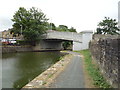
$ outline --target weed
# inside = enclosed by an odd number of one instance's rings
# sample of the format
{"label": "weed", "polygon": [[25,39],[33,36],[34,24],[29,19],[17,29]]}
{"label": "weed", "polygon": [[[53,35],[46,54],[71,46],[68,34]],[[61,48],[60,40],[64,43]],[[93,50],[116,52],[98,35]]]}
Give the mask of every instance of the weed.
{"label": "weed", "polygon": [[50,78],[54,75],[52,74],[50,74],[49,73],[48,78]]}
{"label": "weed", "polygon": [[101,75],[100,71],[98,67],[95,67],[97,66],[93,64],[92,61],[91,54],[89,50],[83,50],[79,51],[74,51],[80,53],[83,55],[84,55],[85,62],[87,71],[88,71],[88,73],[91,77],[92,78],[94,83],[93,82],[94,85],[99,87],[102,88],[106,89],[107,88],[112,88],[106,81],[102,74]]}
{"label": "weed", "polygon": [[48,82],[44,81],[43,84],[44,85]]}

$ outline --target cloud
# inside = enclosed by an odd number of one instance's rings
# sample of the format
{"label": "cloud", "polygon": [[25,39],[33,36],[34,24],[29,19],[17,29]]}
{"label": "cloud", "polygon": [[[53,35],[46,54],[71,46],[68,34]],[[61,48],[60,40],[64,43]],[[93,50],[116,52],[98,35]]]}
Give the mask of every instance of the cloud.
{"label": "cloud", "polygon": [[[2,24],[2,28],[0,26],[0,30],[4,29],[3,28],[4,27],[8,28],[12,26],[11,24],[12,24],[10,20],[14,14],[18,9],[19,7],[23,7],[28,8],[35,7],[39,8],[46,14],[48,18],[52,19],[51,21],[57,25],[64,24],[62,25],[67,25],[69,27],[73,26],[73,27],[77,29],[77,31],[88,30],[95,29],[99,21],[101,21],[106,16],[117,19],[118,11],[118,1],[120,0],[1,0],[2,4],[0,6],[0,21],[2,17],[3,18],[1,23],[0,24]],[[8,23],[7,21],[8,19]]]}
{"label": "cloud", "polygon": [[8,30],[8,28],[12,28],[12,25],[13,23],[9,18],[3,17],[1,18],[0,19],[0,29],[3,30]]}

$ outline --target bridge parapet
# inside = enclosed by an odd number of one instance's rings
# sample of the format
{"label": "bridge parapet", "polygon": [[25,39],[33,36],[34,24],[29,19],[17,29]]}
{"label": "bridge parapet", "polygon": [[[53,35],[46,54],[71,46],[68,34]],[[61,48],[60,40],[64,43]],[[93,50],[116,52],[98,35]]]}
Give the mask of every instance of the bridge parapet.
{"label": "bridge parapet", "polygon": [[45,34],[44,35],[44,39],[56,39],[67,40],[79,42],[82,42],[82,35],[80,33],[70,32],[65,32],[53,31],[49,31]]}

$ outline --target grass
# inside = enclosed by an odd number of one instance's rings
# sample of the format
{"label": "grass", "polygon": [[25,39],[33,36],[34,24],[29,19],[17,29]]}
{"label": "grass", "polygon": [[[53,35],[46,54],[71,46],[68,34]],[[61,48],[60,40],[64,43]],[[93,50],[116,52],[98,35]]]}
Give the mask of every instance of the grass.
{"label": "grass", "polygon": [[87,71],[90,76],[93,80],[93,84],[98,87],[101,88],[105,88],[103,89],[108,88],[112,88],[106,81],[102,74],[101,75],[100,71],[98,67],[96,67],[96,65],[92,63],[92,61],[91,54],[89,50],[83,50],[79,51],[74,51],[77,52],[83,55],[84,57],[85,62],[84,60],[86,67]]}

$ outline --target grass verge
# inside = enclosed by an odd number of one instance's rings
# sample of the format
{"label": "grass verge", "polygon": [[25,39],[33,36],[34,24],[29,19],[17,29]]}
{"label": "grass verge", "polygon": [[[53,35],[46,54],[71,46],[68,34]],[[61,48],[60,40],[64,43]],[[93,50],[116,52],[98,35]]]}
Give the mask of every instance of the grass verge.
{"label": "grass verge", "polygon": [[96,67],[96,65],[92,63],[92,60],[90,51],[87,49],[88,50],[75,51],[76,52],[77,52],[83,55],[84,56],[84,60],[86,67],[86,69],[89,75],[93,80],[93,84],[98,87],[101,88],[105,88],[103,89],[108,88],[112,88],[106,81],[102,74],[101,75],[100,71],[98,67]]}

